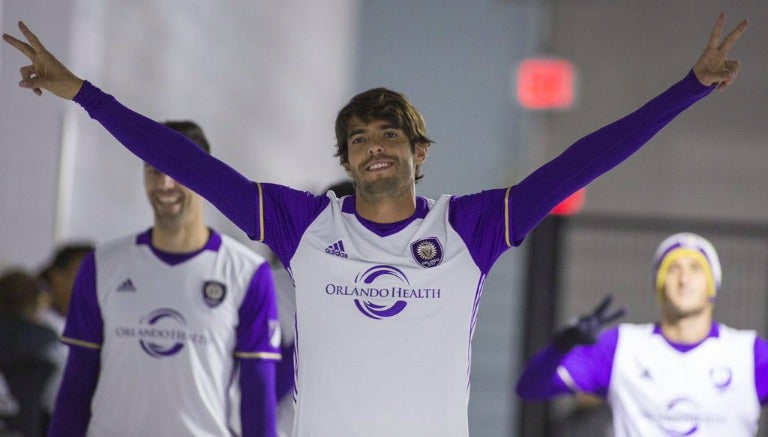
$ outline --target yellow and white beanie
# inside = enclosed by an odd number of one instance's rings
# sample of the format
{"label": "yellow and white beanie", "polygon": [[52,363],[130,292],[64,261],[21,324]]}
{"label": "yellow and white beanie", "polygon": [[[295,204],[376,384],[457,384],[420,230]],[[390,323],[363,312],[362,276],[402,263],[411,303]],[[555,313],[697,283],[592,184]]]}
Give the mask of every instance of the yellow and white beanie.
{"label": "yellow and white beanie", "polygon": [[722,273],[719,259],[717,253],[711,243],[699,235],[691,233],[678,233],[667,238],[658,247],[654,256],[653,269],[653,279],[657,297],[662,298],[665,277],[670,263],[683,256],[688,256],[697,259],[708,273],[708,289],[710,298],[714,299],[721,286]]}

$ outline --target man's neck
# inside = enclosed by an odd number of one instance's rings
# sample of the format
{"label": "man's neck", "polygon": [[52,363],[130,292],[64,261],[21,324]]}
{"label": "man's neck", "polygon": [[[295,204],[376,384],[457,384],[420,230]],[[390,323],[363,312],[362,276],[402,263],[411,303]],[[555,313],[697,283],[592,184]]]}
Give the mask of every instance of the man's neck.
{"label": "man's neck", "polygon": [[700,313],[678,318],[663,317],[660,324],[661,331],[665,338],[673,343],[684,344],[695,344],[700,342],[707,338],[711,332],[713,319],[710,311],[705,310]]}
{"label": "man's neck", "polygon": [[201,220],[185,224],[179,224],[155,223],[151,232],[151,238],[152,246],[160,251],[174,253],[188,253],[197,251],[203,248],[209,239],[209,230]]}
{"label": "man's neck", "polygon": [[367,220],[377,223],[392,223],[405,220],[412,216],[416,209],[416,203],[415,190],[413,187],[400,193],[394,196],[390,194],[382,195],[370,195],[360,192],[356,192],[355,203],[357,214]]}

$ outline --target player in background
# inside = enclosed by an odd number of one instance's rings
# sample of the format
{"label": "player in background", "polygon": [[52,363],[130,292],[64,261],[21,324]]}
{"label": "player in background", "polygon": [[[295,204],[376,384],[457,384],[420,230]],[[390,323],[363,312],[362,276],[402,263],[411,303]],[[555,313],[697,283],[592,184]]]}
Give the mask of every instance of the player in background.
{"label": "player in background", "polygon": [[[275,436],[274,362],[279,358],[280,336],[271,270],[264,259],[233,239],[204,225],[203,198],[148,164],[144,165],[144,187],[154,214],[154,225],[146,231],[101,245],[84,258],[76,278],[62,340],[71,348],[53,414],[49,436],[155,436],[232,435],[228,422],[230,408],[227,393],[238,365],[241,397],[239,406],[243,436]],[[209,153],[209,146],[200,127],[190,121],[164,122],[166,126],[190,139],[204,153]]]}
{"label": "player in background", "polygon": [[768,404],[768,343],[753,331],[737,330],[713,321],[714,301],[721,287],[721,266],[715,248],[700,235],[680,232],[665,239],[657,249],[653,262],[653,282],[659,307],[659,322],[644,324],[622,324],[598,334],[600,329],[623,314],[623,309],[610,314],[608,298],[593,312],[558,333],[551,344],[532,358],[518,381],[517,393],[526,400],[545,400],[562,394],[587,393],[605,398],[612,409],[614,436],[619,437],[664,435],[681,436],[755,436],[762,405]]}

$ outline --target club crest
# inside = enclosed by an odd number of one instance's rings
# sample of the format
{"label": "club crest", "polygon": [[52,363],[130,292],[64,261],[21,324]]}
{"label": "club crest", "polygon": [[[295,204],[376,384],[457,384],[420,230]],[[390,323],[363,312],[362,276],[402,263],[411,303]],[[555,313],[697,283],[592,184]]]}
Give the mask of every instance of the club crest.
{"label": "club crest", "polygon": [[434,267],[440,264],[443,258],[443,250],[439,241],[435,236],[430,238],[422,239],[411,244],[411,252],[414,259],[422,266],[426,268]]}
{"label": "club crest", "polygon": [[213,308],[221,304],[224,300],[226,296],[226,286],[222,283],[215,281],[206,281],[203,285],[202,290],[203,300],[209,307]]}

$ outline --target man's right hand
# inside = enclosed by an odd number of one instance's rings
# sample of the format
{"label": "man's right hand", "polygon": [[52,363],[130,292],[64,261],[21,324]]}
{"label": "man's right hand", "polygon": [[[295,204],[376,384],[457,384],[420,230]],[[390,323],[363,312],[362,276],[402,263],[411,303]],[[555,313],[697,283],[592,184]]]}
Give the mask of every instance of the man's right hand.
{"label": "man's right hand", "polygon": [[609,294],[590,314],[581,316],[574,322],[557,334],[554,340],[554,345],[556,349],[562,353],[566,353],[578,344],[592,344],[596,343],[598,335],[601,329],[607,325],[623,317],[626,313],[626,309],[621,307],[607,314],[612,298]]}
{"label": "man's right hand", "polygon": [[27,57],[33,63],[20,69],[22,79],[19,83],[19,87],[32,89],[35,94],[41,96],[43,89],[48,91],[59,97],[71,100],[79,91],[83,84],[83,80],[74,75],[57,59],[47,50],[36,36],[21,20],[18,25],[27,42],[19,40],[8,34],[3,34],[3,39]]}

